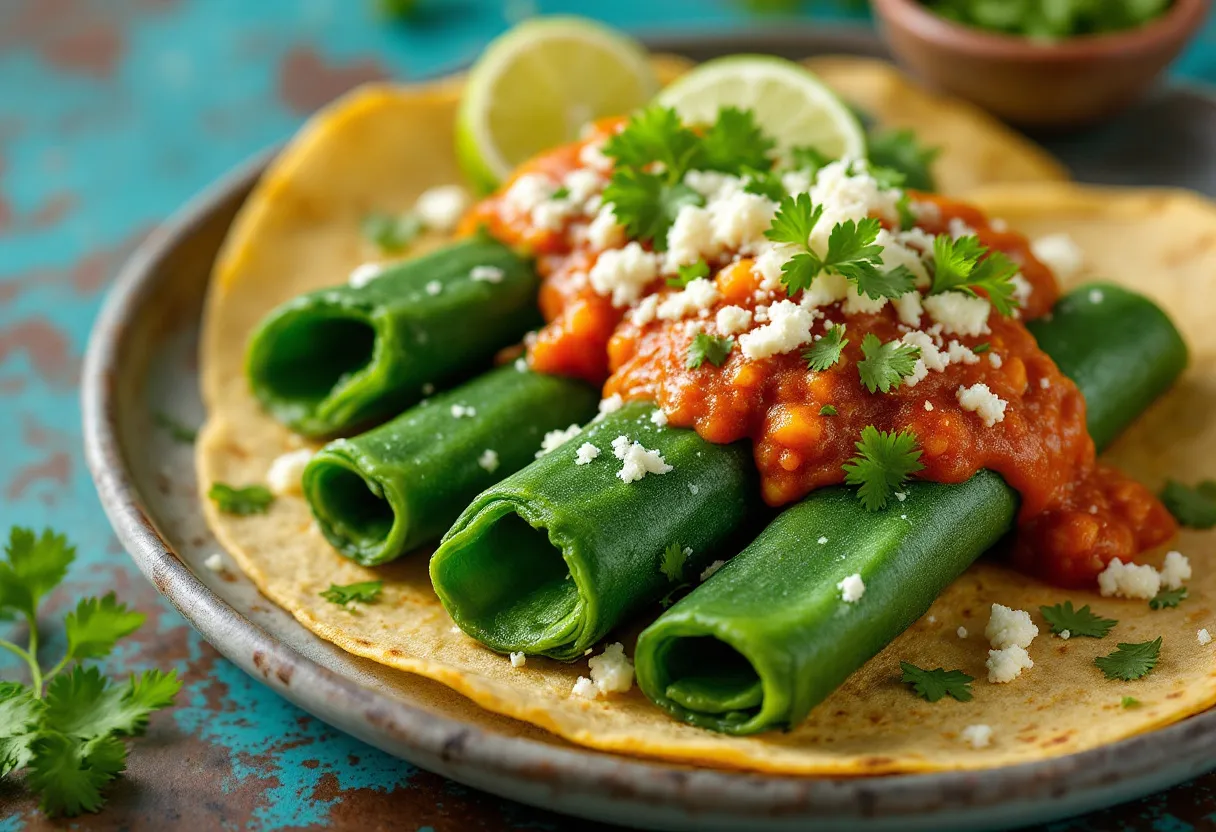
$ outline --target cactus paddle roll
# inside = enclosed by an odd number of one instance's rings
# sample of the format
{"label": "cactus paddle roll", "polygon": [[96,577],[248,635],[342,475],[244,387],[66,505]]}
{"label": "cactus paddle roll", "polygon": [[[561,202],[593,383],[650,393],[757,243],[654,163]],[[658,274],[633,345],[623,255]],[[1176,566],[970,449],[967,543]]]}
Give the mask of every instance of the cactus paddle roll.
{"label": "cactus paddle roll", "polygon": [[447,533],[431,561],[433,587],[454,621],[467,633],[496,651],[546,655],[558,659],[575,659],[630,615],[699,575],[731,533],[743,523],[758,503],[754,468],[746,445],[712,445],[690,430],[656,426],[651,420],[653,405],[635,402],[591,424],[579,435],[478,496]]}
{"label": "cactus paddle roll", "polygon": [[323,289],[294,298],[270,312],[251,338],[245,364],[251,388],[267,412],[296,431],[309,437],[324,437],[351,431],[393,415],[423,398],[423,385],[451,382],[485,364],[495,351],[514,342],[540,321],[536,306],[538,278],[531,264],[504,246],[480,235],[389,267],[365,284]]}
{"label": "cactus paddle roll", "polygon": [[340,552],[365,566],[389,562],[419,545],[438,539],[475,494],[533,461],[545,434],[584,422],[595,413],[598,396],[592,388],[577,381],[539,374],[507,365],[421,403],[387,423],[357,437],[332,441],[313,457],[303,476],[303,489],[323,534]]}

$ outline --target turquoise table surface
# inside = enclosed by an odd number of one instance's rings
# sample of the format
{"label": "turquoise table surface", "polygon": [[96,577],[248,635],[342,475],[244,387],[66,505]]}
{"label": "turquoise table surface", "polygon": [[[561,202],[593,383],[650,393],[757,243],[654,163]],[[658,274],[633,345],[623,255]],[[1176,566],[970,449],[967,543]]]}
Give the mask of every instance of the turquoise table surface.
{"label": "turquoise table surface", "polygon": [[[296,829],[325,827],[449,831],[509,829],[587,829],[591,826],[478,793],[401,762],[336,731],[292,706],[224,660],[145,581],[116,541],[98,503],[82,458],[77,382],[89,328],[114,271],[155,225],[214,178],[248,156],[287,137],[311,111],[354,84],[380,78],[417,79],[459,67],[515,18],[535,12],[587,12],[636,32],[713,31],[773,23],[728,0],[551,1],[423,0],[421,17],[409,26],[379,22],[363,0],[0,0],[0,532],[13,524],[56,527],[77,542],[81,555],[51,604],[60,613],[79,596],[114,590],[149,615],[149,622],[108,663],[107,670],[174,666],[187,682],[176,708],[155,716],[149,734],[134,745],[128,773],[111,788],[106,810],[76,821],[81,829]],[[1167,832],[1216,828],[1216,774],[1151,798],[1051,827],[1056,832],[1143,830]],[[42,817],[17,783],[0,782],[0,832],[58,827]],[[1216,24],[1211,24],[1175,67],[1177,75],[1216,82]],[[803,20],[865,23],[864,4],[821,1],[802,4]],[[17,678],[19,668],[0,657],[0,678]]]}

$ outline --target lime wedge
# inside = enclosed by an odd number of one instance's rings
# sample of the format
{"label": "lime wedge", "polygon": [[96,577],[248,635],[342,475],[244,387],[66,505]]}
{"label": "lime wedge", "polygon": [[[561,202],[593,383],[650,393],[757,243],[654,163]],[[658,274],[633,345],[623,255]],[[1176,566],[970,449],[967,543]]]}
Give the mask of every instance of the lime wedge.
{"label": "lime wedge", "polygon": [[631,39],[605,26],[576,17],[550,17],[524,22],[493,41],[469,73],[457,118],[456,137],[458,159],[466,175],[478,188],[491,189],[521,163],[543,150],[577,139],[584,124],[597,118],[627,113],[647,103],[660,86],[644,49]]}
{"label": "lime wedge", "polygon": [[864,129],[852,112],[818,77],[795,63],[775,57],[756,55],[739,55],[712,60],[677,79],[658,96],[659,103],[676,109],[686,123],[705,124],[715,122],[719,109],[729,106],[752,110],[764,131],[777,140],[779,152],[798,146],[811,146],[831,158],[863,158],[866,154]]}

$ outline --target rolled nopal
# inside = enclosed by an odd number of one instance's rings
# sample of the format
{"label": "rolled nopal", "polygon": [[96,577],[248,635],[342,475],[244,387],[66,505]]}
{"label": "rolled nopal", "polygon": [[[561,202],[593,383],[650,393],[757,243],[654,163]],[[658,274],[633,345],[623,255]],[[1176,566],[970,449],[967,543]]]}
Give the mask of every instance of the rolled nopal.
{"label": "rolled nopal", "polygon": [[315,438],[337,435],[388,418],[422,399],[424,385],[455,381],[487,363],[496,350],[515,342],[540,321],[536,303],[539,280],[531,264],[495,241],[481,235],[387,268],[364,286],[340,286],[302,295],[278,307],[267,316],[251,338],[246,357],[247,374],[254,394],[270,414],[301,434]]}
{"label": "rolled nopal", "polygon": [[503,366],[450,391],[431,398],[384,425],[353,438],[335,440],[318,452],[304,471],[303,491],[324,535],[341,553],[366,566],[388,562],[423,544],[438,539],[475,495],[533,461],[546,432],[583,423],[596,412],[597,391],[580,382]]}

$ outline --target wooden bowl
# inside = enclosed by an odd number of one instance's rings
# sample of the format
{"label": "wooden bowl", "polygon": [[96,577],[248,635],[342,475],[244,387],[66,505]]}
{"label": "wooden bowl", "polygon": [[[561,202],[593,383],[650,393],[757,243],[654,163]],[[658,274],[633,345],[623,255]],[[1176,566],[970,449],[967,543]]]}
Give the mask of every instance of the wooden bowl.
{"label": "wooden bowl", "polygon": [[933,86],[975,102],[1003,119],[1028,127],[1078,127],[1108,117],[1137,101],[1203,23],[1212,0],[1174,0],[1167,13],[1140,28],[1110,34],[1075,37],[1052,44],[970,27],[942,18],[916,0],[873,0],[882,35],[899,61]]}

